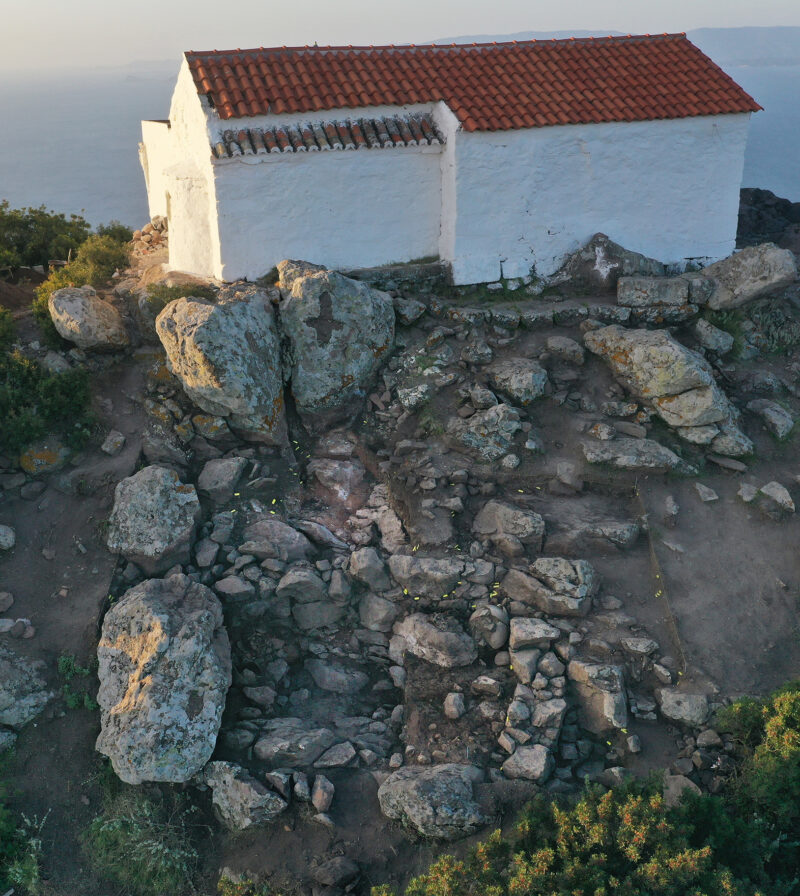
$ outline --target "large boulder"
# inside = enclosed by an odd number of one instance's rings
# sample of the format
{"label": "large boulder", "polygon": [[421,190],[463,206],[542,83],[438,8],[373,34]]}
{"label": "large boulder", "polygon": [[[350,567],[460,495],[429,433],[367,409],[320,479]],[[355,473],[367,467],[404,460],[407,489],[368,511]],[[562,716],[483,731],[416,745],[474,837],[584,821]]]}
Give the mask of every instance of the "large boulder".
{"label": "large boulder", "polygon": [[407,767],[399,769],[388,777],[378,789],[378,798],[383,815],[411,826],[423,836],[447,840],[455,840],[473,833],[488,822],[474,798],[473,786],[483,778],[481,770],[473,766],[446,764],[427,767]]}
{"label": "large boulder", "polygon": [[584,344],[592,352],[605,360],[620,383],[638,398],[646,400],[677,395],[691,389],[711,386],[714,382],[712,370],[707,361],[678,342],[665,330],[630,330],[614,325],[588,331],[584,337]]}
{"label": "large boulder", "polygon": [[494,363],[488,370],[490,381],[494,388],[510,397],[515,404],[525,406],[543,395],[548,384],[547,372],[535,359],[517,357],[505,359]]}
{"label": "large boulder", "polygon": [[108,350],[123,347],[130,342],[122,317],[112,305],[100,298],[92,287],[85,286],[78,288],[64,288],[53,292],[48,299],[48,310],[57,331],[65,339],[82,349]]}
{"label": "large boulder", "polygon": [[662,688],[656,691],[656,695],[662,715],[667,719],[690,727],[697,728],[707,721],[710,712],[707,697],[703,694],[685,692],[676,688]]}
{"label": "large boulder", "polygon": [[543,518],[535,512],[518,508],[510,504],[492,499],[485,504],[475,517],[472,528],[474,534],[492,538],[512,537],[522,544],[532,546],[536,552],[540,551],[545,532],[545,523]]}
{"label": "large boulder", "polygon": [[166,579],[150,579],[129,590],[106,614],[98,647],[101,730],[95,749],[109,757],[119,778],[131,784],[153,781],[177,783],[188,781],[209,761],[215,745],[231,677],[231,655],[220,602],[210,589],[179,574]]}
{"label": "large boulder", "polygon": [[159,466],[148,466],[117,484],[107,535],[107,545],[110,551],[121,554],[128,560],[137,564],[149,575],[155,575],[168,569],[178,563],[183,564],[189,561],[191,543],[201,511],[198,497],[193,485],[182,483],[175,471]]}
{"label": "large boulder", "polygon": [[502,581],[502,591],[510,600],[520,602],[552,615],[565,616],[583,616],[590,610],[592,598],[599,588],[599,580],[593,567],[585,560],[569,560],[565,558],[539,558],[529,568],[528,574],[512,567]]}
{"label": "large boulder", "polygon": [[796,281],[798,274],[796,259],[790,250],[778,248],[774,243],[766,243],[745,248],[727,258],[710,265],[701,272],[703,277],[714,281],[714,288],[708,300],[709,307],[715,310],[736,308],[761,297],[785,288]]}
{"label": "large boulder", "polygon": [[540,744],[524,746],[518,746],[513,753],[502,765],[502,770],[506,777],[513,779],[523,779],[533,781],[540,784],[545,782],[554,768],[555,764],[552,754],[546,747]]}
{"label": "large boulder", "polygon": [[225,826],[232,831],[241,831],[253,826],[261,825],[272,821],[287,808],[287,802],[279,795],[254,778],[244,769],[229,762],[216,761],[208,763],[202,774],[202,781],[212,790],[212,802],[217,813]]}
{"label": "large boulder", "polygon": [[666,472],[670,470],[688,469],[680,457],[669,449],[650,439],[625,438],[602,442],[586,442],[581,444],[586,461],[595,464],[606,464],[617,469],[633,472]]}
{"label": "large boulder", "polygon": [[418,613],[409,616],[394,625],[393,650],[401,654],[407,652],[434,665],[444,668],[451,668],[469,665],[477,659],[478,654],[475,642],[453,618],[439,616],[428,616]]}
{"label": "large boulder", "polygon": [[279,341],[271,301],[266,291],[249,284],[236,284],[220,291],[216,304],[204,299],[188,297],[171,302],[161,311],[156,321],[156,332],[166,352],[168,369],[179,379],[187,395],[201,408],[210,414],[226,418],[229,425],[245,438],[283,447],[287,441]]}
{"label": "large boulder", "polygon": [[241,554],[251,554],[260,560],[273,559],[289,562],[307,559],[315,553],[314,547],[306,536],[289,525],[273,517],[266,517],[255,521],[245,528],[243,535],[244,540],[240,548]]}
{"label": "large boulder", "polygon": [[293,278],[291,290],[280,306],[280,324],[287,348],[285,355],[286,373],[296,407],[306,425],[315,430],[323,428],[346,413],[357,399],[363,397],[379,366],[393,345],[395,316],[391,296],[335,272],[318,271]]}
{"label": "large boulder", "polygon": [[596,233],[587,244],[569,257],[558,272],[550,280],[555,283],[567,281],[574,286],[594,291],[612,292],[616,290],[618,280],[622,276],[642,275],[660,277],[666,275],[666,266],[660,262],[624,248],[602,233]]}
{"label": "large boulder", "polygon": [[33,661],[18,654],[4,645],[0,644],[0,724],[15,729],[20,729],[39,714],[54,695],[46,687],[41,675],[44,663]]}
{"label": "large boulder", "polygon": [[417,555],[406,555],[396,554],[389,557],[388,563],[391,574],[395,581],[414,597],[419,596],[437,600],[449,594],[461,579],[464,572],[464,561],[446,558],[421,557]]}
{"label": "large boulder", "polygon": [[254,747],[255,757],[275,767],[286,766],[310,766],[326,750],[335,742],[333,731],[323,727],[315,727],[313,720],[291,717],[270,719],[264,724]]}

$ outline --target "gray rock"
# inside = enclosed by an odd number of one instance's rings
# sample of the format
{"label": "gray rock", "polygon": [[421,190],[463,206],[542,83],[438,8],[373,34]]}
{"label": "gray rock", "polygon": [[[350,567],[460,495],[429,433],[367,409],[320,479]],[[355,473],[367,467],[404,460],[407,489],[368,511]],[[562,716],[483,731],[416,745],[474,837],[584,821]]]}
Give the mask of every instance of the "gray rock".
{"label": "gray rock", "polygon": [[583,454],[588,462],[596,464],[607,464],[614,468],[634,472],[640,471],[665,472],[685,467],[683,461],[672,451],[650,439],[626,439],[614,439],[608,442],[590,442],[582,443]]}
{"label": "gray rock", "polygon": [[221,290],[215,303],[195,298],[182,298],[169,303],[159,314],[156,321],[157,334],[166,351],[168,368],[180,381],[188,397],[207,413],[225,418],[230,426],[246,438],[284,447],[287,439],[279,342],[271,300],[266,291],[251,284],[239,283]]}
{"label": "gray rock", "polygon": [[492,500],[486,503],[474,519],[472,528],[474,533],[484,536],[505,535],[514,536],[522,544],[532,546],[536,552],[540,551],[545,532],[545,523],[543,518],[535,512],[520,509],[504,502]]}
{"label": "gray rock", "polygon": [[498,460],[513,449],[515,437],[522,427],[519,413],[508,405],[503,403],[477,412],[465,420],[455,416],[447,422],[446,433],[448,440],[456,450],[466,450],[481,462],[490,463]]}
{"label": "gray rock", "polygon": [[333,784],[328,778],[323,775],[316,775],[311,792],[311,801],[315,808],[321,813],[326,813],[332,804],[335,792],[335,788]]}
{"label": "gray rock", "polygon": [[388,777],[379,788],[378,795],[381,810],[385,816],[411,826],[424,836],[444,840],[455,840],[473,833],[488,822],[474,798],[473,784],[482,778],[482,772],[477,767],[451,764],[426,767],[407,767],[399,769]]}
{"label": "gray rock", "polygon": [[16,543],[16,535],[15,531],[12,527],[5,525],[0,525],[0,550],[7,551],[13,549]]}
{"label": "gray rock", "polygon": [[272,518],[266,518],[255,521],[244,530],[243,537],[244,541],[240,547],[242,553],[251,554],[260,560],[275,559],[288,563],[309,558],[315,554],[315,548],[304,535],[282,521]]}
{"label": "gray rock", "polygon": [[768,431],[779,439],[784,439],[789,435],[794,425],[794,417],[784,408],[775,402],[765,399],[756,399],[747,403],[747,410],[761,417]]}
{"label": "gray rock", "polygon": [[114,504],[110,518],[106,542],[110,551],[121,554],[128,560],[139,566],[150,576],[165,571],[178,563],[183,564],[189,561],[191,543],[201,511],[194,485],[183,483],[173,470],[158,466],[147,466],[132,476],[123,480],[116,486]]}
{"label": "gray rock", "polygon": [[692,328],[696,339],[703,347],[721,356],[726,354],[732,350],[735,341],[733,336],[729,333],[715,326],[704,319],[700,318],[694,324]]}
{"label": "gray rock", "polygon": [[655,691],[662,715],[668,720],[692,727],[699,727],[705,723],[709,715],[709,709],[707,697],[703,694],[687,693],[674,688],[662,688]]}
{"label": "gray rock", "polygon": [[710,265],[701,272],[702,277],[714,281],[714,289],[708,299],[708,306],[715,310],[735,308],[791,285],[797,278],[797,264],[793,253],[787,249],[781,249],[772,243],[765,243],[757,246],[747,247],[720,261]]}
{"label": "gray rock", "polygon": [[285,297],[280,310],[280,325],[288,346],[285,362],[291,390],[297,409],[307,426],[317,428],[342,415],[358,399],[362,397],[383,359],[393,346],[395,315],[391,296],[337,273],[322,271],[295,278],[289,296]]}
{"label": "gray rock", "polygon": [[546,345],[547,351],[552,355],[565,361],[579,366],[584,364],[585,354],[583,348],[574,340],[568,337],[562,336],[551,336],[547,338]]}
{"label": "gray rock", "polygon": [[326,584],[314,571],[305,567],[293,567],[287,571],[277,584],[276,593],[280,599],[297,601],[299,603],[311,603],[325,600],[327,596]]}
{"label": "gray rock", "polygon": [[700,483],[695,483],[694,487],[703,503],[710,503],[718,500],[719,498],[718,494],[712,489]]}
{"label": "gray rock", "polygon": [[286,259],[279,262],[276,267],[279,275],[279,284],[280,289],[286,292],[290,291],[296,279],[328,270],[325,266],[317,265],[306,261]]}
{"label": "gray rock", "polygon": [[375,591],[386,591],[391,587],[391,583],[386,572],[386,568],[382,558],[376,549],[371,547],[364,547],[353,552],[350,557],[348,568],[351,575],[358,581]]}
{"label": "gray rock", "polygon": [[613,665],[588,662],[574,658],[568,663],[567,674],[571,682],[577,698],[582,726],[594,734],[601,735],[611,730],[625,728],[627,724],[627,705],[622,667]]}
{"label": "gray rock", "polygon": [[587,244],[568,258],[560,270],[551,278],[552,282],[568,281],[575,286],[608,292],[615,291],[620,276],[644,275],[657,277],[666,275],[666,268],[664,264],[641,254],[627,250],[602,233],[596,233]]}
{"label": "gray rock", "polygon": [[216,503],[223,503],[231,500],[236,486],[245,470],[248,462],[244,457],[225,458],[213,459],[206,462],[198,478],[197,487],[200,494],[206,496]]}
{"label": "gray rock", "polygon": [[635,308],[646,308],[663,305],[685,305],[689,300],[689,284],[685,279],[679,278],[653,277],[636,276],[638,277],[620,277],[617,283],[617,300],[619,305]]}
{"label": "gray rock", "polygon": [[488,372],[490,381],[493,387],[511,398],[514,403],[521,406],[526,406],[543,395],[548,383],[547,373],[536,360],[528,358],[510,358],[499,361],[492,365]]}
{"label": "gray rock", "polygon": [[392,601],[375,594],[369,593],[361,597],[359,605],[359,615],[361,623],[365,628],[371,631],[384,632],[391,631],[392,626],[398,615],[398,608]]}
{"label": "gray rock", "polygon": [[529,567],[530,575],[515,569],[509,570],[502,582],[503,593],[512,600],[520,601],[552,615],[573,616],[584,616],[591,607],[591,598],[598,591],[599,581],[592,566],[585,560],[570,561],[564,558],[540,558]]}
{"label": "gray rock", "polygon": [[312,720],[289,717],[272,719],[266,722],[263,727],[253,749],[256,757],[274,767],[310,766],[336,741],[333,732],[325,727],[317,728]]}
{"label": "gray rock", "polygon": [[39,715],[54,695],[48,690],[41,674],[45,665],[22,656],[4,645],[0,644],[0,724],[19,730]]}
{"label": "gray rock", "polygon": [[463,694],[459,692],[451,692],[446,695],[443,706],[445,716],[449,719],[456,720],[462,717],[466,711],[466,706]]}
{"label": "gray rock", "polygon": [[301,631],[310,631],[336,625],[346,614],[347,607],[330,600],[305,603],[293,603],[291,613],[295,623]]}
{"label": "gray rock", "polygon": [[402,638],[404,650],[423,660],[444,668],[451,668],[469,665],[477,660],[477,648],[472,638],[466,634],[456,621],[450,618],[435,616],[430,617],[423,614],[412,614],[394,625],[394,634]]}
{"label": "gray rock", "polygon": [[769,514],[778,517],[787,514],[793,514],[795,511],[795,505],[788,490],[782,485],[774,480],[762,486],[758,489],[758,496],[761,507]]}
{"label": "gray rock", "polygon": [[550,775],[555,765],[552,755],[546,747],[540,744],[525,746],[518,746],[513,753],[502,765],[502,770],[505,776],[512,779],[523,779],[533,781],[537,783],[544,783]]}
{"label": "gray rock", "polygon": [[686,791],[699,796],[702,792],[699,786],[688,778],[682,775],[677,775],[665,774],[663,781],[663,794],[665,807],[673,808],[679,805],[684,792]]}
{"label": "gray rock", "polygon": [[549,649],[551,642],[558,639],[561,635],[561,630],[543,620],[532,618],[515,618],[511,620],[509,645],[512,650],[518,650],[531,647]]}
{"label": "gray rock", "polygon": [[342,694],[354,694],[364,689],[369,682],[369,678],[363,671],[346,666],[339,662],[310,658],[305,663],[305,668],[311,675],[316,685],[322,690]]}
{"label": "gray rock", "polygon": [[710,443],[710,448],[718,454],[730,457],[741,457],[751,455],[754,451],[754,446],[751,440],[733,423],[726,423],[719,426],[720,431]]}
{"label": "gray rock", "polygon": [[314,763],[315,767],[322,768],[333,768],[344,767],[352,763],[357,755],[355,748],[349,741],[332,746],[321,755]]}
{"label": "gray rock", "polygon": [[84,286],[79,288],[69,287],[54,291],[48,299],[48,309],[56,329],[61,336],[81,349],[110,350],[128,345],[129,340],[122,317],[112,305],[100,298],[92,287]]}
{"label": "gray rock", "polygon": [[652,403],[656,411],[668,425],[675,427],[695,427],[721,423],[730,417],[731,411],[727,397],[715,384],[688,390],[680,394],[655,398]]}
{"label": "gray rock", "polygon": [[388,559],[389,569],[394,580],[411,595],[439,599],[452,591],[464,573],[464,561],[444,558],[421,557],[415,554],[411,555],[395,554]]}
{"label": "gray rock", "polygon": [[203,782],[212,789],[212,802],[222,822],[229,830],[238,831],[271,822],[287,808],[287,802],[279,795],[254,778],[244,769],[229,762],[215,761],[209,763],[202,772]]}
{"label": "gray rock", "polygon": [[231,656],[219,601],[209,589],[180,575],[160,580],[148,580],[129,590],[105,615],[98,651],[100,686],[97,699],[100,705],[101,729],[95,748],[109,757],[119,778],[134,785],[144,781],[185,782],[197,773],[209,759],[215,745],[231,677]]}
{"label": "gray rock", "polygon": [[100,447],[102,451],[110,456],[114,456],[118,455],[124,446],[127,438],[121,433],[116,430],[111,430],[108,434]]}
{"label": "gray rock", "polygon": [[562,725],[567,709],[567,704],[565,700],[558,698],[537,702],[534,710],[531,724],[536,728],[547,728],[560,729]]}
{"label": "gray rock", "polygon": [[483,601],[479,601],[469,619],[470,630],[476,641],[494,650],[500,650],[506,646],[509,635],[509,621],[508,612],[502,607]]}

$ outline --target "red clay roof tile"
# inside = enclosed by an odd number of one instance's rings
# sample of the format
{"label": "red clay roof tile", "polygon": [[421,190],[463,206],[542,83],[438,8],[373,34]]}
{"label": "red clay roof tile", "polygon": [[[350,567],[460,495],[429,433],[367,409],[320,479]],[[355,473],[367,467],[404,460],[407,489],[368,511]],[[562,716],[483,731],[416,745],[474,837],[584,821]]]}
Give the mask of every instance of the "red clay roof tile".
{"label": "red clay roof tile", "polygon": [[263,48],[243,51],[188,52],[186,56],[199,93],[209,96],[221,120],[270,113],[298,113],[334,109],[446,101],[467,131],[516,129],[561,124],[646,120],[758,111],[761,107],[682,34],[440,46]]}

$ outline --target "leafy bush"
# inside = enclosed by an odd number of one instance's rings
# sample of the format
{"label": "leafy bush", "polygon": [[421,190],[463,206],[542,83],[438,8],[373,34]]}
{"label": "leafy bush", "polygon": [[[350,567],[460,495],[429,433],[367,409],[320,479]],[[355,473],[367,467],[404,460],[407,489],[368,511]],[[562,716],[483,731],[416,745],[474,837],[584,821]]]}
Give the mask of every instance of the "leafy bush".
{"label": "leafy bush", "polygon": [[90,232],[90,224],[81,216],[73,214],[68,217],[60,213],[48,212],[45,207],[12,209],[8,201],[3,199],[0,204],[0,267],[18,268],[24,266],[47,265],[50,259],[66,259],[86,240]]}
{"label": "leafy bush", "polygon": [[110,237],[117,242],[122,243],[130,242],[133,236],[133,230],[115,219],[106,224],[99,225],[96,232],[100,235]]}
{"label": "leafy bush", "polygon": [[720,729],[736,738],[740,746],[740,765],[730,793],[732,810],[748,821],[762,839],[767,869],[775,880],[794,880],[795,886],[800,885],[800,736],[800,680],[789,683],[762,700],[747,698],[737,701],[717,714],[717,724]]}
{"label": "leafy bush", "polygon": [[68,443],[77,448],[85,439],[91,419],[87,411],[90,398],[89,378],[85,370],[73,370],[58,374],[50,374],[36,362],[15,353],[0,354],[0,418],[3,422],[0,432],[0,451],[17,454],[33,442],[52,432],[58,432],[66,436]]}
{"label": "leafy bush", "polygon": [[10,347],[15,338],[15,328],[12,314],[7,308],[0,308],[0,352],[4,351]]}
{"label": "leafy bush", "polygon": [[65,344],[57,332],[50,316],[48,308],[48,301],[53,292],[69,286],[80,287],[86,285],[94,287],[102,286],[110,280],[116,270],[127,266],[129,254],[127,247],[109,234],[96,234],[89,237],[81,246],[74,261],[52,272],[46,281],[37,288],[32,307],[34,317],[38,323],[47,344],[57,348]]}
{"label": "leafy bush", "polygon": [[192,840],[193,810],[186,801],[176,796],[157,800],[138,790],[129,789],[115,796],[107,804],[102,814],[93,820],[82,836],[84,849],[96,872],[136,896],[179,896],[190,888],[199,864],[199,853]]}

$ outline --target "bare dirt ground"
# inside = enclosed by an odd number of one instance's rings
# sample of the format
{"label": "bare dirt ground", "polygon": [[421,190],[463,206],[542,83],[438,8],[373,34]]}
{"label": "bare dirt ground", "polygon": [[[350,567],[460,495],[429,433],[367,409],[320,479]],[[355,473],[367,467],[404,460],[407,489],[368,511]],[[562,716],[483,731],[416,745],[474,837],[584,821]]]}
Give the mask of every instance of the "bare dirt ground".
{"label": "bare dirt ground", "polygon": [[[705,465],[699,480],[716,491],[720,500],[705,505],[698,496],[693,478],[588,474],[586,492],[576,496],[550,494],[546,487],[558,460],[580,461],[581,428],[587,416],[576,410],[543,401],[533,414],[547,450],[505,476],[498,494],[515,501],[521,488],[531,498],[526,504],[549,520],[577,520],[592,512],[627,520],[645,514],[650,532],[626,553],[607,546],[583,551],[601,575],[604,594],[618,597],[623,609],[677,658],[685,657],[685,678],[721,695],[762,694],[800,672],[798,627],[800,519],[771,520],[735,497],[741,482],[780,481],[800,500],[797,433],[779,444],[749,419],[745,428],[758,447],[756,457],[743,475]],[[93,448],[76,459],[74,466],[45,479],[46,489],[32,501],[13,496],[0,503],[0,521],[17,529],[17,547],[0,561],[0,589],[15,594],[14,614],[30,619],[37,630],[33,639],[14,642],[14,649],[46,663],[48,681],[55,692],[62,687],[55,668],[60,655],[73,653],[82,664],[88,663],[96,647],[99,623],[117,562],[102,543],[103,523],[110,511],[115,483],[137,468],[146,416],[141,403],[147,360],[128,356],[94,379],[95,406],[103,432],[115,427],[128,438],[124,451],[112,460]],[[206,842],[206,893],[213,893],[217,868],[225,866],[291,883],[324,858],[344,854],[360,863],[366,885],[405,882],[443,851],[438,845],[420,841],[379,815],[374,777],[367,771],[343,770],[330,776],[346,798],[333,803],[334,831],[311,821],[308,814],[293,808],[269,828],[235,837],[218,834]],[[85,709],[70,710],[57,698],[43,716],[21,733],[11,766],[16,806],[40,818],[49,813],[44,830],[44,870],[54,894],[96,896],[109,893],[108,886],[92,877],[80,850],[79,834],[100,808],[99,763],[92,747],[99,728],[97,714]],[[638,774],[667,766],[676,753],[676,731],[660,723],[631,722],[631,733],[639,733],[645,749],[631,764]],[[612,378],[600,361],[589,357],[581,373],[583,391],[600,401]],[[527,334],[512,346],[514,355],[538,354],[548,331]],[[676,528],[664,525],[664,505],[670,494],[680,506]],[[441,393],[433,414],[446,415],[447,393]],[[74,494],[59,484],[64,472],[77,484]],[[566,327],[557,332],[580,340],[578,327]],[[22,333],[31,339],[31,320],[22,318]],[[15,296],[6,288],[0,301],[11,303]],[[769,362],[781,370],[792,358]],[[512,811],[497,821],[509,825]],[[763,360],[742,364],[762,368]]]}

